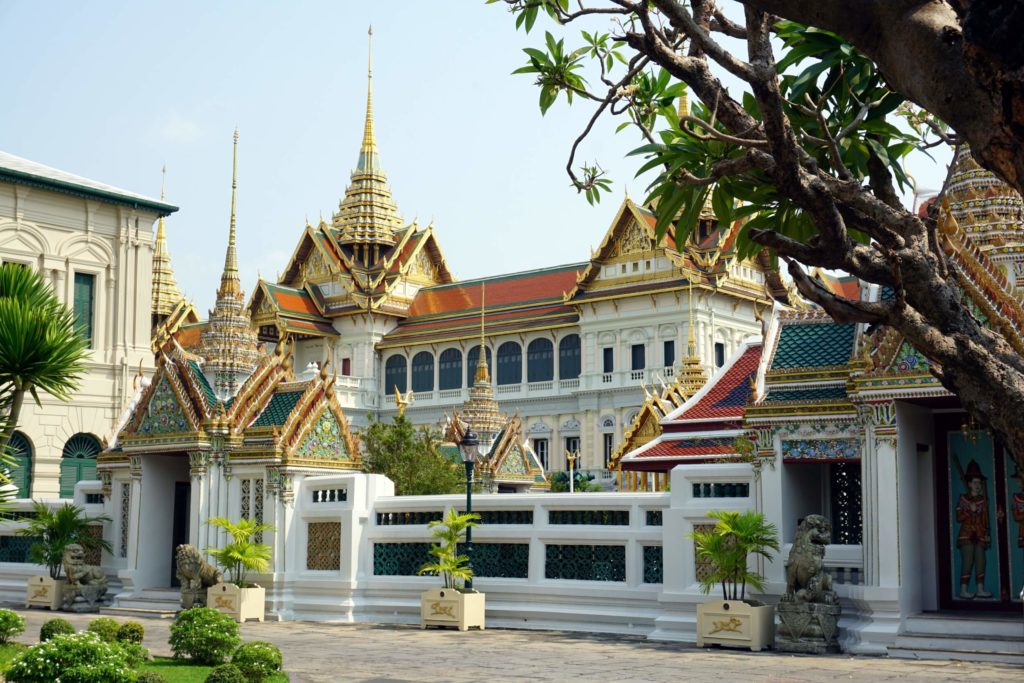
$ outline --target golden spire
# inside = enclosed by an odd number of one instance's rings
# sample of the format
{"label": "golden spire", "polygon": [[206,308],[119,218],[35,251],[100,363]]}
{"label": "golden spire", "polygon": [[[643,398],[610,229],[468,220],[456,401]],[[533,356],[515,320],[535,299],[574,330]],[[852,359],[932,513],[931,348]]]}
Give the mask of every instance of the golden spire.
{"label": "golden spire", "polygon": [[[170,260],[170,256],[166,240],[165,219],[162,215],[158,221],[153,257],[152,270],[153,274],[151,304],[154,323],[170,315],[176,306],[183,297],[176,284]],[[166,178],[166,165],[162,169],[161,201],[165,200]]]}
{"label": "golden spire", "polygon": [[201,333],[200,354],[205,360],[204,370],[219,400],[225,401],[231,397],[256,366],[259,356],[258,343],[249,315],[244,306],[245,302],[237,267],[236,239],[237,152],[238,132],[236,128],[234,135],[231,209],[229,227],[229,240],[220,287],[218,291],[214,309],[210,314],[208,323]]}
{"label": "golden spire", "polygon": [[687,353],[689,357],[694,358],[696,357],[696,352],[694,332],[694,322],[693,295],[693,283],[691,280],[688,290],[689,297],[688,308],[688,316],[689,320],[688,325],[688,340]]}
{"label": "golden spire", "polygon": [[360,157],[361,163],[365,158],[369,159],[371,154],[373,160],[376,161],[376,143],[373,122],[372,87],[372,24],[368,30],[368,67],[367,78],[368,82],[366,111],[364,127],[364,132]]}
{"label": "golden spire", "polygon": [[[368,63],[367,81],[367,99],[364,132],[356,168],[351,175],[351,182],[333,217],[332,226],[337,230],[340,243],[352,245],[357,249],[370,246],[388,248],[397,242],[395,233],[405,227],[399,214],[388,184],[386,175],[382,170],[375,136],[372,91],[372,53]],[[372,26],[368,32],[369,48],[372,52]],[[383,252],[376,248],[373,252],[378,255]],[[371,250],[365,249],[363,254],[369,254]]]}
{"label": "golden spire", "polygon": [[236,206],[237,184],[237,146],[239,135],[236,127],[233,137],[233,158],[231,192],[231,203],[229,227],[229,240],[225,258],[225,263],[221,281],[221,289],[218,293],[241,292],[237,263],[236,242]]}
{"label": "golden spire", "polygon": [[486,358],[485,329],[485,291],[486,283],[482,281],[481,288],[480,339],[480,352],[474,378],[474,383],[489,383],[489,371]]}

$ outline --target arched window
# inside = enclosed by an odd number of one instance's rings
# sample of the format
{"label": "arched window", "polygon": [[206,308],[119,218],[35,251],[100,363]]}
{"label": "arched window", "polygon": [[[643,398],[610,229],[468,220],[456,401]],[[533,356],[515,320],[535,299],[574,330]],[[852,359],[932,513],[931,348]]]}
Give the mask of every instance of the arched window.
{"label": "arched window", "polygon": [[401,355],[393,355],[387,359],[385,370],[385,393],[388,395],[394,394],[395,388],[402,392],[406,391],[407,383],[406,358]]}
{"label": "arched window", "polygon": [[515,342],[505,342],[497,349],[497,360],[496,385],[520,384],[522,380],[522,351],[520,345]]}
{"label": "arched window", "polygon": [[16,498],[31,498],[31,486],[33,451],[31,443],[22,432],[15,431],[9,442],[12,464],[9,471],[12,484],[17,487]]}
{"label": "arched window", "polygon": [[527,372],[528,382],[541,382],[553,380],[554,373],[553,352],[553,345],[550,340],[541,338],[531,341],[527,350]]}
{"label": "arched window", "polygon": [[64,498],[73,498],[75,485],[78,481],[91,481],[97,479],[96,470],[96,458],[102,448],[99,442],[92,434],[79,433],[72,436],[64,445],[60,467],[59,484],[59,497]]}
{"label": "arched window", "polygon": [[433,391],[434,385],[434,356],[429,352],[424,351],[416,354],[412,360],[412,390],[415,392],[428,392]]}
{"label": "arched window", "polygon": [[439,390],[457,389],[462,386],[462,352],[458,349],[450,348],[445,350],[440,354],[439,361]]}
{"label": "arched window", "polygon": [[[472,387],[480,355],[480,346],[473,346],[469,351],[467,355],[466,387]],[[486,361],[490,369],[493,369],[492,350],[486,346]]]}
{"label": "arched window", "polygon": [[572,334],[562,338],[559,344],[559,379],[575,379],[579,377],[581,372],[581,347],[579,334]]}

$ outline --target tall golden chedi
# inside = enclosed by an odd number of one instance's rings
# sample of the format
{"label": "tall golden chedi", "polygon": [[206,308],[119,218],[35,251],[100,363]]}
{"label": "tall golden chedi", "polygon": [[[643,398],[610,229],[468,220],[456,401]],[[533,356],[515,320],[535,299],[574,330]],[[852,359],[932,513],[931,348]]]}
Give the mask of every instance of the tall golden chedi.
{"label": "tall golden chedi", "polygon": [[485,322],[485,288],[481,286],[481,306],[480,353],[474,376],[474,382],[469,392],[470,397],[463,405],[461,417],[466,424],[477,433],[481,444],[490,446],[505,425],[507,418],[500,413],[489,373],[484,326]]}
{"label": "tall golden chedi", "polygon": [[[366,269],[372,269],[398,240],[397,232],[404,231],[403,222],[391,193],[386,174],[382,171],[373,124],[372,81],[372,43],[368,71],[368,90],[364,132],[356,169],[351,173],[351,181],[332,220],[332,227],[338,231],[338,242],[343,248],[352,250],[349,254],[352,261]],[[372,41],[372,26],[368,31]]]}
{"label": "tall golden chedi", "polygon": [[[166,237],[165,218],[160,216],[158,223],[153,259],[152,314],[153,318],[152,323],[154,327],[171,315],[179,301],[183,298],[174,276]],[[163,178],[160,197],[161,201],[165,201],[166,179],[166,167],[162,168]]]}
{"label": "tall golden chedi", "polygon": [[236,129],[234,138],[231,206],[229,236],[224,268],[214,309],[210,312],[209,321],[201,336],[199,354],[204,360],[203,370],[219,400],[225,401],[234,396],[240,386],[256,367],[259,355],[257,338],[248,313],[245,309],[245,298],[241,287],[237,264],[236,245],[237,144],[238,133]]}

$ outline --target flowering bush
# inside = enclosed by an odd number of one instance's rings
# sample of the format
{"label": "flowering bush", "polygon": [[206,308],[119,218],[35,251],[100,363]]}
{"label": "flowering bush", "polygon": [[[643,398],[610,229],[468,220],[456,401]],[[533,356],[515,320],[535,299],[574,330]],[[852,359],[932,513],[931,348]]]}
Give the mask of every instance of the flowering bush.
{"label": "flowering bush", "polygon": [[88,632],[57,635],[32,647],[13,660],[5,674],[5,680],[11,683],[53,683],[57,681],[64,683],[136,683],[136,674],[129,665],[124,652],[118,645],[104,642],[96,633]]}
{"label": "flowering bush", "polygon": [[90,622],[87,628],[88,631],[95,633],[106,642],[111,643],[116,641],[118,632],[120,625],[117,621],[109,617],[100,617]]}
{"label": "flowering bush", "polygon": [[211,608],[197,607],[182,612],[171,626],[171,634],[169,642],[175,658],[187,658],[199,664],[214,665],[223,663],[240,644],[239,629],[238,624],[230,617]]}
{"label": "flowering bush", "polygon": [[58,635],[65,635],[74,634],[75,630],[73,626],[69,621],[59,618],[55,618],[44,622],[40,630],[40,641],[47,641]]}
{"label": "flowering bush", "polygon": [[255,641],[242,644],[235,652],[232,658],[232,663],[237,666],[250,683],[261,683],[263,679],[281,671],[283,663],[283,657],[280,649],[271,643]]}
{"label": "flowering bush", "polygon": [[144,627],[139,622],[125,622],[118,627],[116,639],[119,642],[142,644],[144,637]]}
{"label": "flowering bush", "polygon": [[0,609],[0,644],[5,644],[12,638],[20,634],[25,630],[26,624],[25,619],[14,611],[6,609]]}
{"label": "flowering bush", "polygon": [[150,660],[150,654],[148,649],[137,643],[123,642],[117,642],[116,644],[124,652],[126,660],[131,668],[137,669],[145,662]]}
{"label": "flowering bush", "polygon": [[239,668],[233,664],[227,663],[214,668],[206,678],[206,683],[247,683],[247,680]]}

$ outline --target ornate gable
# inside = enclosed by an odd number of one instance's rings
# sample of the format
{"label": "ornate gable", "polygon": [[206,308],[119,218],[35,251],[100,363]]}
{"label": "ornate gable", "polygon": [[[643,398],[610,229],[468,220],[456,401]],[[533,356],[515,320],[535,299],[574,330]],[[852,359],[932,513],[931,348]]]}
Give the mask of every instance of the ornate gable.
{"label": "ornate gable", "polygon": [[136,427],[133,431],[135,436],[143,436],[173,434],[182,434],[191,431],[191,426],[180,400],[164,370],[154,382],[154,386],[149,396],[149,400],[138,408],[140,412],[139,419]]}
{"label": "ornate gable", "polygon": [[331,461],[346,461],[352,459],[342,432],[342,427],[338,420],[331,411],[325,409],[314,423],[293,453],[293,458],[306,460]]}

